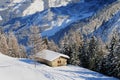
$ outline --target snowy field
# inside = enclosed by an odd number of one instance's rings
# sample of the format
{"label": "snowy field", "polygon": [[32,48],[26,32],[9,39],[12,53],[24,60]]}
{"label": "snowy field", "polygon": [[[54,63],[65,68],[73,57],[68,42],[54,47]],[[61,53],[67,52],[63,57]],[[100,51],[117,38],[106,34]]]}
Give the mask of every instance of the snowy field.
{"label": "snowy field", "polygon": [[6,56],[2,54],[0,54],[0,80],[117,80],[117,79],[110,77],[105,76],[101,74],[82,68],[73,66],[68,65],[70,66],[54,67],[56,68],[54,68],[47,66],[46,65],[37,63],[36,68],[33,61],[26,59],[21,59],[13,58]]}

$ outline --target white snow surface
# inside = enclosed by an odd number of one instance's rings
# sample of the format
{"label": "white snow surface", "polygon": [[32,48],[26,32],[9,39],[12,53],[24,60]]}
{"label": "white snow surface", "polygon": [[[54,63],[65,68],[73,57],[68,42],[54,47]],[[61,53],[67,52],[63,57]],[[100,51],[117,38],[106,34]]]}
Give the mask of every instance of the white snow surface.
{"label": "white snow surface", "polygon": [[[75,3],[81,1],[79,0],[0,0],[0,8],[2,7],[3,8],[2,6],[5,6],[3,7],[5,8],[0,10],[3,10],[11,8],[11,9],[13,12],[17,10],[19,10],[23,15],[21,16],[25,16],[33,14],[37,12],[38,12],[42,11],[51,7],[56,7],[65,6],[70,3],[73,2]],[[27,7],[28,2],[29,3],[31,4],[24,10],[21,9],[24,8],[26,7],[20,7],[22,6],[25,6],[26,5]]]}
{"label": "white snow surface", "polygon": [[86,69],[80,67],[70,66],[72,65],[67,66],[57,67],[50,67],[43,64],[37,63],[35,68],[34,62],[31,60],[25,59],[21,59],[9,57],[4,55],[0,53],[0,79],[3,80],[117,80],[116,78],[108,77],[103,75]]}
{"label": "white snow surface", "polygon": [[41,51],[34,56],[41,58],[42,58],[49,61],[52,61],[60,57],[70,58],[68,56],[60,53],[48,50],[43,50]]}
{"label": "white snow surface", "polygon": [[32,2],[31,5],[23,12],[23,16],[30,15],[36,13],[38,11],[43,11],[44,9],[44,4],[42,0],[34,0],[33,4]]}
{"label": "white snow surface", "polygon": [[26,1],[24,0],[12,0],[13,3],[20,3],[22,1]]}
{"label": "white snow surface", "polygon": [[1,22],[2,18],[0,15],[0,20]]}
{"label": "white snow surface", "polygon": [[75,2],[74,3],[81,1],[79,0],[34,0],[28,8],[23,12],[23,16],[25,16],[33,14],[37,12],[38,12],[42,11],[51,7],[56,7],[65,6],[71,2]]}

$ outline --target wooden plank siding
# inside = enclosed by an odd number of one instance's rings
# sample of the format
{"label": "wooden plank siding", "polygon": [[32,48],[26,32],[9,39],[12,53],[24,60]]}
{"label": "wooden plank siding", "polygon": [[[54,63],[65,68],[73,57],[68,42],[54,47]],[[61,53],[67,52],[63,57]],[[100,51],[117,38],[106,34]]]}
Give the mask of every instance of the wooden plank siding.
{"label": "wooden plank siding", "polygon": [[65,66],[67,63],[67,59],[63,58],[64,57],[60,57],[52,61],[52,67],[63,66]]}
{"label": "wooden plank siding", "polygon": [[52,67],[63,66],[65,66],[67,63],[67,59],[63,57],[60,57],[52,61],[50,61],[37,57],[36,56],[35,60],[42,63],[46,64]]}

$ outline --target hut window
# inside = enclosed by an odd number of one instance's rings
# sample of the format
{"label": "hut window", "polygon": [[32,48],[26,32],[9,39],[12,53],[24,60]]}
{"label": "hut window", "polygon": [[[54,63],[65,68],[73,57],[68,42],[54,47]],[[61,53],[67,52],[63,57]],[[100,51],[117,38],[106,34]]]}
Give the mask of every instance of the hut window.
{"label": "hut window", "polygon": [[58,63],[61,63],[61,61],[58,61]]}

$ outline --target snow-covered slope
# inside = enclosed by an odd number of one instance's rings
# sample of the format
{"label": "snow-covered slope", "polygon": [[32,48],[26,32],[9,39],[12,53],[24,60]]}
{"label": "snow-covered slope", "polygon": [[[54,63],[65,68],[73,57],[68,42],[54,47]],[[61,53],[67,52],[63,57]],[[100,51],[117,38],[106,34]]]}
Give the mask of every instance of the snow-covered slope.
{"label": "snow-covered slope", "polygon": [[117,79],[110,77],[105,76],[101,74],[79,67],[71,66],[70,65],[68,66],[57,67],[53,68],[45,65],[43,64],[37,63],[36,67],[34,66],[34,62],[30,60],[26,59],[22,59],[12,58],[4,55],[0,53],[0,79],[3,80],[117,80]]}
{"label": "snow-covered slope", "polygon": [[81,1],[79,0],[36,0],[32,1],[32,2],[29,7],[25,10],[24,9],[23,16],[24,16],[33,14],[39,11],[39,12],[49,8],[52,7],[56,7],[65,6],[70,3],[74,3],[73,2],[75,3]]}
{"label": "snow-covered slope", "polygon": [[[6,9],[6,7],[1,9],[0,14],[3,20],[0,24],[2,24],[3,27],[6,32],[11,31],[15,32],[16,36],[17,35],[19,42],[23,42],[23,44],[26,43],[27,37],[29,33],[29,30],[31,26],[38,26],[40,29],[41,34],[42,32],[42,36],[45,36],[54,39],[54,41],[59,42],[60,38],[62,37],[64,33],[68,32],[68,31],[71,27],[76,28],[74,25],[74,24],[76,25],[77,22],[77,29],[81,29],[81,33],[85,35],[90,35],[95,33],[96,32],[101,35],[99,29],[100,27],[104,25],[104,23],[109,22],[110,19],[119,11],[120,7],[119,8],[120,3],[118,2],[112,5],[108,5],[117,0],[114,0],[73,0],[19,0],[17,1],[13,0],[10,5],[12,7],[7,7],[11,9]],[[101,31],[104,31],[103,28],[101,28]],[[9,4],[8,2],[5,4]],[[96,29],[97,31],[95,31]]]}
{"label": "snow-covered slope", "polygon": [[[65,6],[70,3],[75,3],[81,1],[79,0],[1,0],[0,4],[0,8],[1,10],[0,11],[6,11],[6,9],[8,13],[4,13],[4,14],[8,14],[12,17],[10,18],[14,18],[14,16],[17,17],[30,15],[35,13],[38,12],[42,11],[51,7],[56,7]],[[2,16],[4,16],[3,14]]]}
{"label": "snow-covered slope", "polygon": [[[96,36],[100,36],[104,41],[108,41],[109,40],[114,36],[118,34],[119,34],[120,37],[120,11],[119,11],[107,22],[103,24],[105,25],[103,25],[97,29],[94,33]],[[102,34],[104,35],[101,35]]]}
{"label": "snow-covered slope", "polygon": [[[120,1],[117,1],[113,3],[103,7],[102,9],[98,10],[99,11],[94,13],[96,14],[94,14],[90,17],[85,18],[81,20],[77,20],[77,22],[73,22],[72,25],[66,26],[68,27],[66,28],[71,27],[71,29],[78,31],[80,31],[82,35],[90,37],[94,35],[97,37],[99,37],[104,41],[108,42],[108,40],[112,40],[111,39],[114,35],[115,33],[119,33],[120,35]],[[59,31],[58,30],[57,34],[56,34],[51,38],[56,38],[54,37],[58,36],[59,33],[65,33],[63,32],[67,31],[67,29],[63,29]]]}
{"label": "snow-covered slope", "polygon": [[[54,35],[61,30],[67,27],[71,24],[78,21],[79,20],[81,20],[87,18],[91,16],[98,10],[104,6],[99,4],[98,4],[96,0],[93,4],[93,2],[85,3],[81,2],[70,4],[66,6],[50,8],[51,9],[47,9],[41,12],[38,12],[34,14],[27,16],[16,18],[11,20],[3,25],[4,26],[4,30],[7,31],[11,31],[11,30],[15,32],[17,34],[23,34],[18,36],[20,36],[25,35],[23,36],[27,35],[22,33],[28,32],[29,28],[34,25],[40,27],[42,35],[42,36],[46,36],[49,37]],[[16,22],[20,22],[18,23],[21,24],[16,27],[13,27],[16,25]],[[20,41],[21,43],[21,39],[19,39]]]}
{"label": "snow-covered slope", "polygon": [[[31,6],[27,7],[28,8],[23,11],[23,16],[24,16],[36,13],[38,11],[43,11],[44,9],[44,4],[42,0],[35,0],[29,5]],[[47,4],[46,3],[46,5],[47,5]]]}

